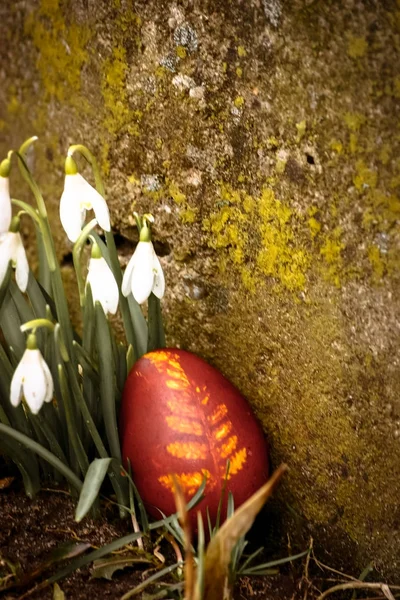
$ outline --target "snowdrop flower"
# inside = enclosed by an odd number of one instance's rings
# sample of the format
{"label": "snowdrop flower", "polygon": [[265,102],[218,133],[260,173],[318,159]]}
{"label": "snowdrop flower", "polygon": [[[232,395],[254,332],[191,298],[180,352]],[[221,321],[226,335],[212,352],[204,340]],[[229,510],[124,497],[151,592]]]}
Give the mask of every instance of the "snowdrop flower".
{"label": "snowdrop flower", "polygon": [[103,230],[107,231],[111,230],[109,211],[105,200],[78,172],[76,164],[71,156],[67,156],[65,164],[65,179],[64,190],[60,202],[60,219],[63,227],[67,235],[71,242],[75,242],[80,235],[82,226],[85,220],[87,210],[93,209],[98,223]]}
{"label": "snowdrop flower", "polygon": [[128,296],[131,292],[136,301],[140,304],[144,303],[148,298],[152,292],[160,299],[164,296],[165,284],[164,275],[158,258],[156,254],[152,243],[150,230],[145,219],[140,234],[140,240],[128,264],[123,277],[122,286],[122,292],[124,296]]}
{"label": "snowdrop flower", "polygon": [[11,223],[12,215],[12,208],[9,187],[9,176],[11,164],[9,159],[5,159],[0,164],[0,235],[8,232]]}
{"label": "snowdrop flower", "polygon": [[98,244],[94,243],[92,249],[91,258],[89,262],[88,272],[86,284],[90,284],[93,297],[93,302],[100,301],[106,316],[108,313],[115,314],[118,308],[119,292],[117,284],[113,274],[107,263],[101,254]]}
{"label": "snowdrop flower", "polygon": [[0,286],[1,286],[6,275],[10,260],[12,265],[16,270],[16,281],[21,291],[25,292],[27,287],[29,275],[29,266],[25,251],[19,231],[19,217],[14,217],[11,222],[10,230],[0,236]]}
{"label": "snowdrop flower", "polygon": [[37,414],[41,408],[44,402],[49,402],[52,400],[54,387],[51,373],[40,351],[37,347],[35,334],[29,334],[27,341],[27,346],[22,358],[15,371],[11,383],[10,402],[16,408],[20,403],[23,396],[27,404],[33,414]]}

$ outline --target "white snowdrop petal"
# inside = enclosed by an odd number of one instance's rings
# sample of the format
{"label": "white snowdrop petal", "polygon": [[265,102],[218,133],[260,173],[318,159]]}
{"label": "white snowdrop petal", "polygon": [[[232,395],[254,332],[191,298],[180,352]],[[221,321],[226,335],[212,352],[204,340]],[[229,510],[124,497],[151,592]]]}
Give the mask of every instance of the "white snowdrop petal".
{"label": "white snowdrop petal", "polygon": [[121,288],[122,293],[126,298],[131,292],[131,281],[133,270],[134,270],[136,261],[135,255],[134,253],[129,261],[124,273]]}
{"label": "white snowdrop petal", "polygon": [[23,358],[22,358],[13,375],[10,388],[10,401],[12,406],[16,407],[20,404],[22,396],[22,382],[24,373],[24,369]]}
{"label": "white snowdrop petal", "polygon": [[144,265],[138,263],[132,274],[131,286],[131,290],[134,298],[140,304],[144,303],[148,298],[152,290],[154,282],[154,275],[153,271]]}
{"label": "white snowdrop petal", "polygon": [[12,245],[12,238],[15,234],[11,232],[6,232],[8,233],[4,234],[0,240],[0,287],[3,282],[7,271],[8,265],[11,259],[12,259],[11,255]]}
{"label": "white snowdrop petal", "polygon": [[41,361],[41,365],[45,379],[46,383],[46,390],[44,398],[44,402],[51,402],[53,398],[54,392],[54,385],[52,375],[50,370],[42,355],[40,357]]}
{"label": "white snowdrop petal", "polygon": [[70,241],[74,243],[80,235],[82,224],[86,214],[80,205],[79,191],[80,189],[78,174],[74,175],[65,175],[65,181],[64,190],[60,200],[60,204],[59,208],[60,212],[60,219],[63,227]]}
{"label": "white snowdrop petal", "polygon": [[135,259],[135,265],[131,279],[131,290],[134,297],[139,304],[141,304],[147,300],[152,290],[154,282],[153,259],[154,261],[154,249],[151,242],[139,242],[134,253]]}
{"label": "white snowdrop petal", "polygon": [[10,393],[10,401],[13,406],[18,406],[23,396],[33,414],[37,414],[43,403],[51,401],[54,389],[53,381],[50,370],[39,349],[26,349],[12,379]]}
{"label": "white snowdrop petal", "polygon": [[109,232],[111,229],[109,210],[107,204],[105,200],[97,191],[92,188],[96,195],[92,199],[92,207],[94,211],[97,220],[101,228],[105,231]]}
{"label": "white snowdrop petal", "polygon": [[23,395],[29,407],[33,414],[37,414],[42,406],[46,396],[47,386],[47,380],[43,368],[43,364],[44,360],[39,350],[35,349],[36,350],[27,350],[25,354],[27,358],[25,361],[24,367]]}
{"label": "white snowdrop petal", "polygon": [[12,215],[12,208],[10,195],[9,188],[9,178],[0,176],[0,233],[8,232],[10,226]]}
{"label": "white snowdrop petal", "polygon": [[163,271],[159,260],[156,254],[154,253],[153,265],[153,269],[155,272],[154,283],[152,291],[160,300],[164,296],[165,290],[165,280]]}
{"label": "white snowdrop petal", "polygon": [[15,255],[16,269],[16,281],[18,286],[22,292],[25,292],[27,287],[29,276],[29,265],[27,259],[25,250],[22,241],[21,237],[19,233],[17,233],[16,251]]}
{"label": "white snowdrop petal", "polygon": [[99,258],[90,258],[87,281],[90,283],[94,302],[99,301],[102,305],[103,309],[106,314],[110,312],[115,315],[118,307],[119,295],[118,287],[113,274],[107,263],[103,257]]}
{"label": "white snowdrop petal", "polygon": [[106,231],[110,231],[111,229],[109,211],[106,201],[101,194],[78,173],[74,176],[79,178],[79,194],[78,192],[80,207],[88,210],[93,209],[97,220],[100,226]]}

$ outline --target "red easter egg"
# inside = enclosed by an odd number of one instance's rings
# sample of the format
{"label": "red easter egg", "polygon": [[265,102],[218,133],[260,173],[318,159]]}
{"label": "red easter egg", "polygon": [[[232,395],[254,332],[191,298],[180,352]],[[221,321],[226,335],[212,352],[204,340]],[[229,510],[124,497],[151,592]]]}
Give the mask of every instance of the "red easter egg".
{"label": "red easter egg", "polygon": [[231,464],[226,489],[232,492],[236,508],[252,495],[268,479],[268,448],[261,428],[256,420],[248,403],[239,392],[221,373],[194,354],[178,349],[162,349],[147,354],[135,363],[127,379],[123,394],[120,421],[123,461],[129,458],[135,483],[149,513],[157,519],[162,518],[159,509],[168,516],[176,511],[174,499],[172,473],[176,476],[188,501],[196,492],[206,476],[205,497],[192,512],[192,523],[196,529],[196,511],[201,510],[204,522],[207,522],[206,506],[214,523],[225,479],[227,459]]}

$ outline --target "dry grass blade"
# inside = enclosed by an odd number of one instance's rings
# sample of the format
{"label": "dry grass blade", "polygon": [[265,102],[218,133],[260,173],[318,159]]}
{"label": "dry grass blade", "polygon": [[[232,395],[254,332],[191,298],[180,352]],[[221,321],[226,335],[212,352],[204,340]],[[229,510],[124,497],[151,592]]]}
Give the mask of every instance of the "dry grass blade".
{"label": "dry grass blade", "polygon": [[[333,593],[340,591],[353,589],[373,589],[380,590],[388,600],[392,600],[393,596],[388,585],[383,583],[367,583],[360,581],[356,581],[337,585],[330,588],[321,594],[316,600],[324,600],[328,596]],[[391,588],[395,590],[399,590],[400,586],[392,585]]]}
{"label": "dry grass blade", "polygon": [[244,536],[248,531],[252,525],[257,515],[271,494],[284,473],[287,469],[287,466],[283,464],[276,470],[267,483],[263,486],[234,513],[233,517],[227,520],[221,527],[218,532],[212,539],[207,549],[205,560],[205,577],[204,600],[224,600],[230,597],[228,577],[228,572],[232,551],[240,537]]}
{"label": "dry grass blade", "polygon": [[186,501],[181,487],[176,477],[173,474],[174,493],[176,506],[180,521],[184,534],[184,539],[185,543],[184,548],[185,555],[184,570],[185,591],[184,596],[184,600],[193,600],[194,598],[195,579],[194,572],[194,563],[191,542],[191,530],[190,523],[186,506]]}

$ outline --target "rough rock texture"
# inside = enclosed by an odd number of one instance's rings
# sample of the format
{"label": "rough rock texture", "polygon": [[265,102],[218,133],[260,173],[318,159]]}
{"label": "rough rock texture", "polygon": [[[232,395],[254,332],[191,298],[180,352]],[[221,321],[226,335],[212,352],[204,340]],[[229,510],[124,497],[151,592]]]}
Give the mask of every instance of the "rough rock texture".
{"label": "rough rock texture", "polygon": [[[399,330],[400,202],[400,108],[400,3],[387,0],[354,1],[206,0],[171,2],[157,0],[26,0],[1,4],[0,147],[2,154],[35,132],[42,139],[29,159],[48,201],[66,274],[70,268],[70,248],[57,220],[58,201],[62,188],[63,158],[70,143],[85,142],[100,159],[123,264],[131,252],[136,237],[131,210],[150,211],[157,217],[154,235],[169,285],[165,301],[169,344],[195,351],[221,369],[251,401],[271,443],[274,464],[286,460],[292,468],[279,494],[283,528],[312,534],[338,564],[358,570],[372,560],[384,577],[400,573],[400,363]],[[15,195],[25,194],[15,180]]]}

